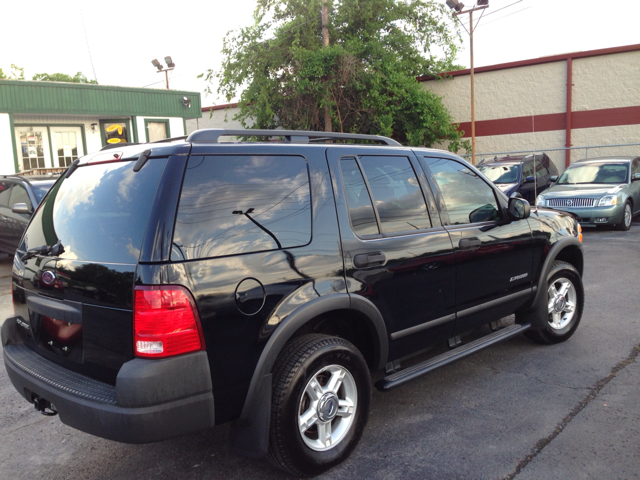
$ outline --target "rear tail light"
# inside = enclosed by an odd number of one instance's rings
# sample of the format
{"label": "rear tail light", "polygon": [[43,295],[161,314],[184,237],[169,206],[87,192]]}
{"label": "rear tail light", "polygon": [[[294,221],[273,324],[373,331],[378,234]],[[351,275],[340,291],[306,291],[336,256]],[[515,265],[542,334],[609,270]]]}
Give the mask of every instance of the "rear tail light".
{"label": "rear tail light", "polygon": [[155,358],[163,358],[203,350],[205,345],[198,313],[192,295],[186,287],[170,285],[172,286],[139,286],[135,287],[134,308],[134,352],[136,357]]}

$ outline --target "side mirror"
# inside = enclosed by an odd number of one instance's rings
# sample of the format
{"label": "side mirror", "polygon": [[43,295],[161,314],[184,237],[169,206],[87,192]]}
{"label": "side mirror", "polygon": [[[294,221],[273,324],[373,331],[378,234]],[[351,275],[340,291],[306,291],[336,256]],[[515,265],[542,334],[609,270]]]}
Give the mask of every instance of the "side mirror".
{"label": "side mirror", "polygon": [[557,175],[553,175],[549,177],[550,182],[554,182],[554,183],[558,180],[558,176]]}
{"label": "side mirror", "polygon": [[508,204],[508,213],[512,220],[520,220],[528,218],[530,215],[530,205],[528,201],[522,198],[510,197]]}
{"label": "side mirror", "polygon": [[635,181],[640,180],[640,173],[636,173],[632,175],[632,182]]}
{"label": "side mirror", "polygon": [[533,176],[527,176],[525,179],[524,183],[531,183],[535,181],[535,177]]}
{"label": "side mirror", "polygon": [[510,198],[523,198],[520,192],[516,191],[510,195]]}
{"label": "side mirror", "polygon": [[13,205],[12,210],[13,213],[22,214],[26,214],[30,215],[32,212],[27,205],[28,204],[22,203],[17,203]]}

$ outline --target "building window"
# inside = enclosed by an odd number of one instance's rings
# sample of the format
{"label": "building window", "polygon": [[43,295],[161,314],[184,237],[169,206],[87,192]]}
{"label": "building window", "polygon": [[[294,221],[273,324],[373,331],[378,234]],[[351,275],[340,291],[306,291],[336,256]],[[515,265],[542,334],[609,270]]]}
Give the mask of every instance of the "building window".
{"label": "building window", "polygon": [[43,135],[41,131],[19,131],[18,134],[20,145],[20,149],[22,165],[22,170],[30,170],[36,168],[45,168],[45,152],[44,148]]}
{"label": "building window", "polygon": [[129,143],[128,128],[128,122],[125,120],[121,121],[117,120],[116,121],[107,120],[101,121],[102,131],[105,144],[110,144]]}
{"label": "building window", "polygon": [[78,140],[76,132],[56,132],[55,136],[56,158],[58,167],[68,167],[72,162],[78,158]]}
{"label": "building window", "polygon": [[169,120],[151,120],[145,119],[145,124],[147,135],[147,142],[151,142],[160,141],[165,139],[170,138]]}

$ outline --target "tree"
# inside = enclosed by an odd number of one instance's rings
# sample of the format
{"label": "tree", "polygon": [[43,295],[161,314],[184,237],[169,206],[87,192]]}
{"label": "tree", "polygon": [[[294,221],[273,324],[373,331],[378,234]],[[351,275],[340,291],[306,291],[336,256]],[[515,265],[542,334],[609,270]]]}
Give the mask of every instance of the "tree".
{"label": "tree", "polygon": [[449,30],[444,20],[452,18],[443,3],[432,0],[323,0],[329,2],[329,46],[322,46],[321,0],[258,0],[254,25],[226,34],[223,47],[224,59],[220,71],[209,70],[202,75],[212,84],[218,81],[218,93],[224,95],[228,101],[239,97],[239,113],[234,117],[246,127],[325,130],[324,109],[329,108],[332,131],[388,135],[406,144],[431,146],[440,140],[450,140],[450,150],[459,150],[461,135],[439,97],[423,88],[416,80],[416,76],[433,74],[458,68],[453,64],[460,41],[458,32]]}
{"label": "tree", "polygon": [[41,73],[35,74],[32,78],[32,80],[39,81],[67,82],[75,83],[79,83],[98,84],[97,80],[88,80],[86,76],[81,72],[77,72],[73,77],[67,74],[59,73],[49,74],[45,73]]}
{"label": "tree", "polygon": [[0,69],[0,79],[20,80],[24,80],[24,68],[19,67],[15,64],[11,64],[11,74],[8,76],[6,76],[1,68]]}

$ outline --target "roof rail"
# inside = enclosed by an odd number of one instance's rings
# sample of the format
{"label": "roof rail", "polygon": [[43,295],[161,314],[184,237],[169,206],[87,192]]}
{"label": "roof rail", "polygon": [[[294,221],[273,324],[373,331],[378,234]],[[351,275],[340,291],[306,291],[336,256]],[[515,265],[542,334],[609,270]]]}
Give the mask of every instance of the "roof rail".
{"label": "roof rail", "polygon": [[220,136],[255,136],[278,137],[284,137],[286,143],[293,143],[302,144],[315,143],[330,140],[365,140],[392,146],[401,146],[401,144],[394,140],[387,137],[375,135],[337,133],[327,132],[287,130],[278,130],[230,129],[205,129],[195,131],[186,138],[186,141],[194,143],[217,143]]}
{"label": "roof rail", "polygon": [[159,140],[152,142],[148,142],[151,143],[166,143],[180,140],[184,140],[187,139],[187,135],[183,135],[185,136],[172,137]]}
{"label": "roof rail", "polygon": [[28,185],[32,186],[28,179],[27,180],[24,176],[17,174],[10,174],[8,175],[3,175],[0,177],[5,178],[16,178],[22,180],[28,184]]}

